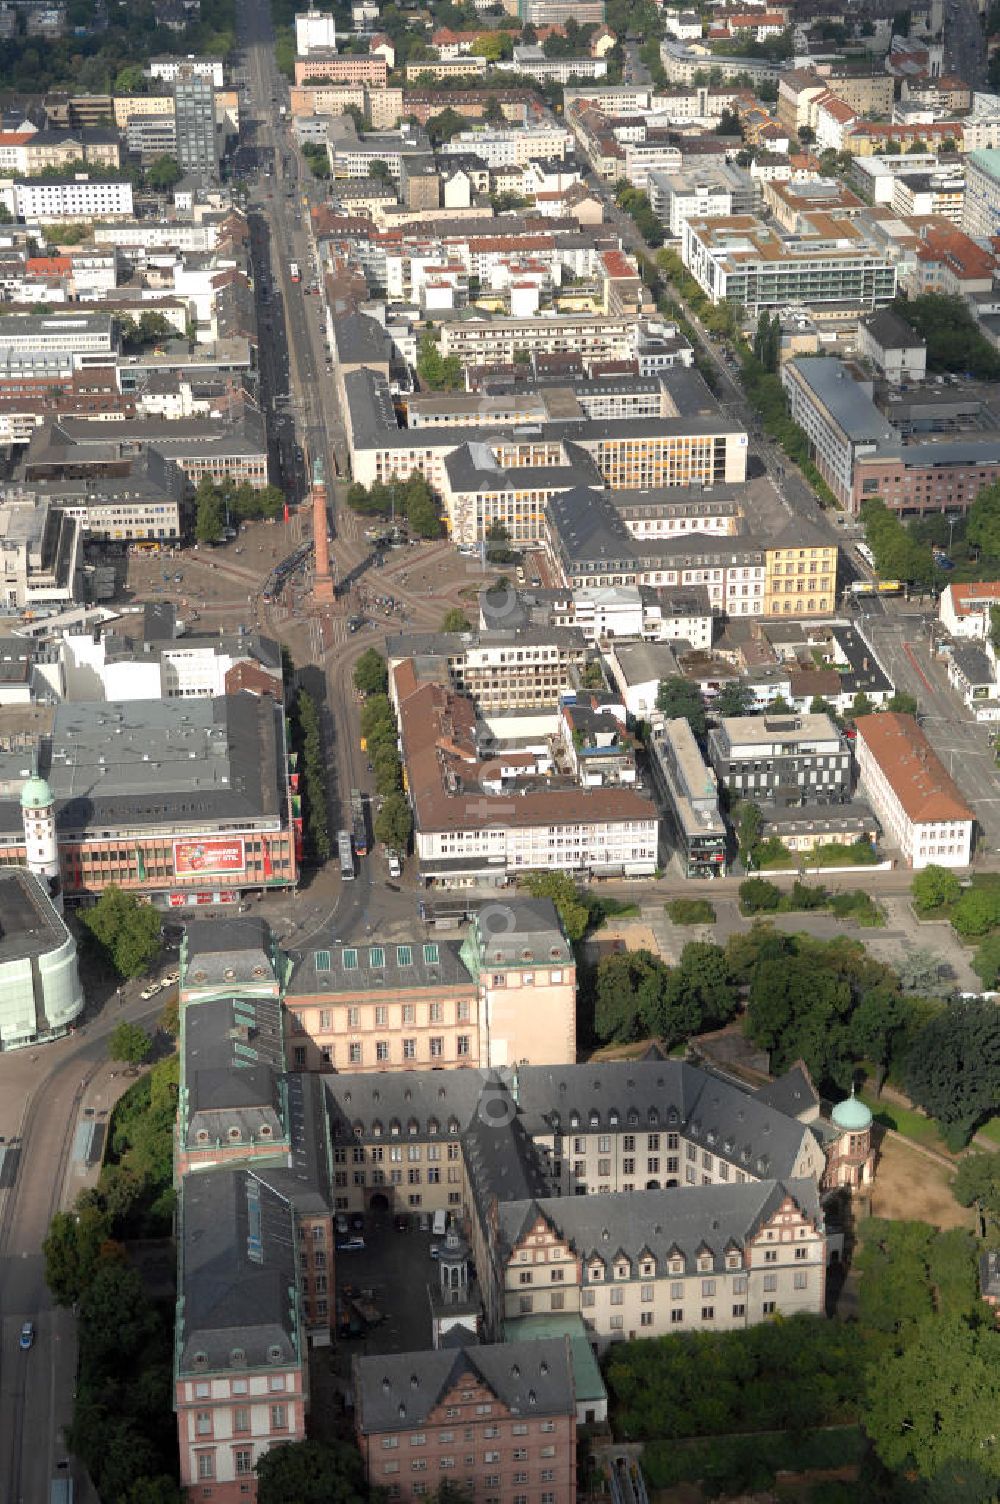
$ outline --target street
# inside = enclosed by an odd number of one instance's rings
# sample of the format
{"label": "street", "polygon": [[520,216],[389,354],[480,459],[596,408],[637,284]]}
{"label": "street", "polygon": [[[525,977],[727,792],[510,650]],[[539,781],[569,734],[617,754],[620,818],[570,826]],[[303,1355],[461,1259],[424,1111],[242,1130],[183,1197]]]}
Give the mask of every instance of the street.
{"label": "street", "polygon": [[[75,1331],[71,1313],[53,1307],[45,1284],[42,1245],[53,1214],[73,1202],[77,1189],[70,1166],[76,1126],[89,1107],[101,1124],[122,1089],[131,1083],[107,1060],[108,1035],[123,1018],[153,1029],[160,1009],[138,998],[139,984],[132,984],[125,1008],[113,1006],[113,991],[96,1017],[93,1003],[86,1015],[93,1020],[65,1039],[31,1050],[0,1054],[0,1126],[8,1152],[0,1193],[0,1496],[5,1504],[46,1504],[51,1480],[68,1457],[61,1432],[71,1422],[76,1373]],[[33,1320],[36,1331],[35,1345],[25,1353],[17,1347],[21,1324]]]}

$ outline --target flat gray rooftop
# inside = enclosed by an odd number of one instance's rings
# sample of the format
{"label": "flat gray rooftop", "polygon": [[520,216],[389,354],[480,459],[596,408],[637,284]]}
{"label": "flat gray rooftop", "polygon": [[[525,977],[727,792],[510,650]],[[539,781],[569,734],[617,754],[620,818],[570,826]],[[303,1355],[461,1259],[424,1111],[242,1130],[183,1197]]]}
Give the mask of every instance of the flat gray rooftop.
{"label": "flat gray rooftop", "polygon": [[0,868],[0,966],[37,956],[60,946],[66,939],[67,931],[33,874],[18,868]]}

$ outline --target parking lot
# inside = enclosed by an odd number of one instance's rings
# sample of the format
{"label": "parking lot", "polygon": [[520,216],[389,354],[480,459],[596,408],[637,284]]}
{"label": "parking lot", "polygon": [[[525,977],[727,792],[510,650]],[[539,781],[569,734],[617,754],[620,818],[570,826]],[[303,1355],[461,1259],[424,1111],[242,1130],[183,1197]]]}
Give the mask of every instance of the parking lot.
{"label": "parking lot", "polygon": [[352,1297],[358,1297],[362,1309],[373,1304],[382,1319],[366,1324],[363,1332],[338,1338],[337,1367],[346,1375],[354,1354],[409,1351],[431,1346],[431,1320],[428,1287],[438,1288],[438,1265],[429,1252],[431,1244],[442,1240],[418,1229],[416,1218],[411,1216],[407,1232],[396,1230],[391,1212],[366,1213],[363,1234],[365,1245],[364,1251],[336,1253],[336,1283],[338,1318],[351,1307]]}

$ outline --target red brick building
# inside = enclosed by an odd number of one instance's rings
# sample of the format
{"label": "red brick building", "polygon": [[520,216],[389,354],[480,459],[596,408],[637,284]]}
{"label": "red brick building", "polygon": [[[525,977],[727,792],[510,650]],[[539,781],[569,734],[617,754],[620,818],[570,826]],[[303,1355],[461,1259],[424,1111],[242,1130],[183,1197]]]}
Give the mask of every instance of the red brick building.
{"label": "red brick building", "polygon": [[464,1490],[480,1504],[576,1504],[576,1430],[575,1389],[568,1341],[557,1337],[531,1341],[355,1358],[353,1367],[356,1433],[370,1487],[384,1488],[390,1500],[415,1501],[435,1493],[444,1480]]}

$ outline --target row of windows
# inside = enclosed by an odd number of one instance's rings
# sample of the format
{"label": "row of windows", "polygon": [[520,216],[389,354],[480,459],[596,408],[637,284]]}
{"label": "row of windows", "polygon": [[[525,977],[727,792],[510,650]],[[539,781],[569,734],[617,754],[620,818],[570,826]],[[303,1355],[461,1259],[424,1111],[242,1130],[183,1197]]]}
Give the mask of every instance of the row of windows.
{"label": "row of windows", "polygon": [[[217,1411],[209,1410],[198,1410],[195,1416],[195,1432],[198,1437],[214,1437]],[[251,1426],[251,1412],[249,1406],[236,1406],[231,1412],[231,1423],[233,1434],[249,1433]],[[288,1408],[286,1404],[270,1404],[269,1411],[270,1432],[283,1432],[288,1430]]]}
{"label": "row of windows", "polygon": [[[393,1058],[392,1041],[380,1040],[374,1042],[374,1061],[380,1065],[390,1063]],[[347,1064],[360,1066],[364,1064],[365,1050],[362,1041],[353,1041],[347,1045]],[[404,1061],[415,1061],[418,1057],[418,1039],[406,1038],[401,1041],[400,1058]],[[444,1036],[432,1036],[429,1041],[428,1052],[430,1059],[442,1059],[446,1056]],[[455,1040],[455,1056],[459,1058],[471,1058],[471,1035],[458,1035]],[[307,1047],[299,1046],[294,1048],[294,1063],[297,1068],[304,1068],[307,1062]],[[335,1061],[335,1046],[323,1045],[320,1050],[324,1065],[333,1065]],[[372,1132],[377,1134],[382,1128],[373,1126]]]}
{"label": "row of windows", "polygon": [[[363,1024],[361,1007],[353,1006],[338,1010],[326,1008],[300,1014],[293,1014],[293,1029],[301,1030],[307,1023],[320,1032],[330,1032],[340,1021],[342,1015],[346,1015],[346,1027],[350,1029],[394,1026],[397,1020],[404,1026],[417,1024],[417,1004],[404,1003],[399,1006],[399,1014],[387,1004],[376,1004],[370,1012],[366,1012]],[[446,1010],[451,1011],[452,1004],[439,1001],[432,1001],[427,1004],[429,1024],[444,1024]],[[454,1004],[455,1021],[461,1023],[471,1021],[471,1000],[457,1000]]]}

